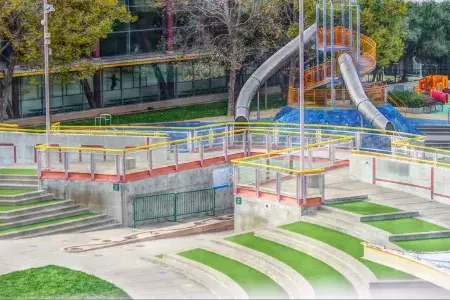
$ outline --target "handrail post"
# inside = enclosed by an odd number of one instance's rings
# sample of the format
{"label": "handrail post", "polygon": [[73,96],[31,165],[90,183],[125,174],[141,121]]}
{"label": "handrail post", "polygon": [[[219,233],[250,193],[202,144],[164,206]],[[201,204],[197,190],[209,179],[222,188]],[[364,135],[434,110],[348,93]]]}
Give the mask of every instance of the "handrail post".
{"label": "handrail post", "polygon": [[148,151],[148,163],[149,173],[151,177],[153,174],[153,153],[152,149],[149,148]]}
{"label": "handrail post", "polygon": [[331,166],[335,165],[335,160],[336,162],[335,155],[335,145],[333,144],[329,144],[329,158],[331,165]]}
{"label": "handrail post", "polygon": [[269,153],[271,148],[271,143],[270,134],[268,131],[266,134],[266,152]]}
{"label": "handrail post", "polygon": [[356,133],[355,144],[356,144],[355,146],[358,151],[360,150],[361,146],[361,132],[359,131],[357,132]]}
{"label": "handrail post", "polygon": [[233,168],[233,194],[235,195],[237,194],[238,180],[239,180],[238,173],[238,165],[234,165]]}
{"label": "handrail post", "polygon": [[214,140],[212,136],[213,135],[213,131],[211,127],[209,130],[210,139],[209,137],[209,148],[212,148],[213,146]]}
{"label": "handrail post", "polygon": [[41,155],[42,157],[41,151],[39,148],[37,151],[37,173],[39,180],[42,176],[42,168]]}
{"label": "handrail post", "polygon": [[228,159],[228,154],[227,147],[228,149],[227,141],[228,143],[228,138],[225,134],[225,136],[223,136],[223,153],[225,161],[229,160]]}
{"label": "handrail post", "polygon": [[124,151],[123,150],[122,165],[123,178],[125,181],[126,175],[126,152]]}
{"label": "handrail post", "polygon": [[94,180],[95,178],[95,172],[94,157],[94,153],[91,152],[90,155],[90,166],[91,180]]}
{"label": "handrail post", "polygon": [[250,156],[252,152],[252,136],[251,132],[249,132],[247,133],[248,147],[247,156]]}
{"label": "handrail post", "polygon": [[193,141],[191,140],[192,138],[192,134],[190,130],[188,130],[187,135],[188,140],[189,138],[187,145],[189,153],[192,153],[193,149],[193,144],[192,146]]}
{"label": "handrail post", "polygon": [[255,185],[256,197],[258,200],[260,193],[260,176],[259,176],[260,174],[259,169],[256,168],[255,171]]}
{"label": "handrail post", "polygon": [[310,148],[308,150],[308,164],[310,169],[312,169],[313,159],[313,150],[314,149]]}
{"label": "handrail post", "polygon": [[325,176],[323,172],[321,175],[321,181],[320,179],[319,183],[320,181],[319,188],[322,198],[322,203],[326,202],[325,201]]}
{"label": "handrail post", "polygon": [[296,179],[296,196],[297,206],[300,206],[302,203],[301,198],[302,200],[301,194],[302,196],[301,185],[301,174],[297,174]]}
{"label": "handrail post", "polygon": [[121,179],[120,164],[120,155],[118,154],[116,154],[115,163],[116,161],[116,168],[117,180],[120,181]]}
{"label": "handrail post", "polygon": [[68,179],[69,177],[69,163],[68,154],[66,150],[64,153],[64,165],[65,179]]}
{"label": "handrail post", "polygon": [[200,140],[199,148],[200,162],[200,166],[203,167],[204,163],[204,147],[202,141]]}
{"label": "handrail post", "polygon": [[178,153],[178,144],[175,144],[174,147],[174,159],[175,167],[175,171],[178,171],[179,170]]}
{"label": "handrail post", "polygon": [[279,172],[276,172],[276,193],[277,201],[280,202],[281,200],[281,177]]}

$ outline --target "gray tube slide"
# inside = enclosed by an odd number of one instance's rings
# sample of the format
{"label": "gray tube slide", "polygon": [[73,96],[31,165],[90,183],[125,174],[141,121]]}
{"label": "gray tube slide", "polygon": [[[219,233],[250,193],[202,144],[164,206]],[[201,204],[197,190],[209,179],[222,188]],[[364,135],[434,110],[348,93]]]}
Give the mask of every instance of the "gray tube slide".
{"label": "gray tube slide", "polygon": [[[252,100],[262,84],[265,82],[275,73],[288,62],[291,58],[299,53],[298,47],[299,43],[299,36],[290,42],[274,54],[257,69],[245,83],[240,93],[236,103],[236,113],[235,120],[238,122],[248,122],[250,111],[250,104]],[[316,25],[314,24],[306,29],[304,32],[304,39],[305,45],[315,41]]]}
{"label": "gray tube slide", "polygon": [[352,57],[349,54],[345,53],[340,55],[338,59],[339,66],[342,77],[347,87],[351,99],[357,109],[369,122],[374,128],[385,130],[394,131],[395,129],[393,125],[372,103],[369,99],[364,90],[361,82],[353,63]]}

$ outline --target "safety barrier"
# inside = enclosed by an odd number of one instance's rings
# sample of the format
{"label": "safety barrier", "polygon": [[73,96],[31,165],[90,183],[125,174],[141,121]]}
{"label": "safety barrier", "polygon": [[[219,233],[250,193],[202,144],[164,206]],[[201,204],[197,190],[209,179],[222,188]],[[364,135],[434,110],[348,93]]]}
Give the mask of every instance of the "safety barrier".
{"label": "safety barrier", "polygon": [[178,217],[188,215],[199,213],[210,213],[215,216],[216,189],[212,188],[175,193],[170,193],[143,195],[134,196],[132,200],[133,212],[133,227],[136,227],[136,223],[158,219],[166,219],[170,218],[173,222],[177,222]]}

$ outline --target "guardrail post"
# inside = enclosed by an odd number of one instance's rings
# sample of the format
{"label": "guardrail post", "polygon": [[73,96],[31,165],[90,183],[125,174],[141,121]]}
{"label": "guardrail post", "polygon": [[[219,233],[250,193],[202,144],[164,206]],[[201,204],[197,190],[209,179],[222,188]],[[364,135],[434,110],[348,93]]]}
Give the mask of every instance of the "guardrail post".
{"label": "guardrail post", "polygon": [[259,176],[260,174],[259,169],[255,169],[255,183],[256,197],[258,200],[260,193],[260,176]]}
{"label": "guardrail post", "polygon": [[223,135],[223,152],[225,161],[229,160],[228,159],[228,155],[227,151],[228,145],[228,138],[226,134],[224,137]]}
{"label": "guardrail post", "polygon": [[248,147],[248,152],[247,156],[251,155],[252,151],[252,136],[251,132],[249,132],[247,133]]}
{"label": "guardrail post", "polygon": [[242,141],[244,156],[245,158],[247,155],[247,132],[244,132],[242,135]]}
{"label": "guardrail post", "polygon": [[122,164],[123,178],[125,181],[126,175],[126,154],[124,150],[122,157],[123,155],[122,160]]}
{"label": "guardrail post", "polygon": [[331,166],[335,165],[335,160],[336,162],[335,155],[335,145],[333,144],[329,144],[328,151],[329,149],[329,159],[331,163]]}
{"label": "guardrail post", "polygon": [[63,165],[65,177],[65,179],[68,179],[69,177],[69,162],[68,155],[67,151],[65,152],[64,153],[64,158]]}
{"label": "guardrail post", "polygon": [[13,163],[16,164],[17,162],[17,149],[16,145],[13,145]]}
{"label": "guardrail post", "polygon": [[296,198],[297,204],[299,207],[302,203],[302,187],[301,189],[302,177],[301,179],[302,175],[301,174],[297,174],[296,179]]}
{"label": "guardrail post", "polygon": [[232,133],[230,137],[231,141],[230,141],[231,143],[229,144],[234,145],[234,135],[235,127],[233,123],[231,126],[231,129]]}
{"label": "guardrail post", "polygon": [[120,165],[120,158],[119,154],[116,154],[115,162],[116,164],[116,169],[117,179],[119,182],[121,178]]}
{"label": "guardrail post", "polygon": [[356,144],[355,146],[358,151],[360,150],[361,146],[361,132],[357,131],[359,132],[356,132],[355,144]]}
{"label": "guardrail post", "polygon": [[209,148],[212,148],[213,146],[214,140],[212,136],[214,132],[213,131],[211,127],[209,130],[210,139],[209,137]]}
{"label": "guardrail post", "polygon": [[310,169],[312,169],[313,159],[313,150],[314,149],[310,148],[308,150],[308,165]]}
{"label": "guardrail post", "polygon": [[281,177],[279,172],[276,172],[276,193],[277,201],[280,202],[281,200]]}
{"label": "guardrail post", "polygon": [[321,129],[316,129],[316,142],[321,142]]}
{"label": "guardrail post", "polygon": [[90,166],[91,180],[94,180],[95,178],[95,170],[94,157],[94,153],[90,153]]}
{"label": "guardrail post", "polygon": [[433,156],[433,160],[436,164],[438,161],[437,153],[434,153]]}
{"label": "guardrail post", "polygon": [[41,155],[41,151],[39,150],[38,149],[36,154],[37,158],[37,172],[38,178],[41,178],[42,176],[42,168]]}
{"label": "guardrail post", "polygon": [[319,188],[321,195],[322,199],[322,203],[326,202],[325,201],[325,174],[321,174],[321,180],[319,182]]}
{"label": "guardrail post", "polygon": [[192,136],[192,134],[190,130],[187,133],[187,138],[189,139],[187,145],[189,153],[192,153],[193,149],[193,144],[192,146],[193,141],[191,140]]}
{"label": "guardrail post", "polygon": [[200,162],[200,166],[203,167],[204,163],[204,147],[202,142],[200,140],[199,148]]}
{"label": "guardrail post", "polygon": [[288,135],[287,138],[287,147],[288,149],[292,148],[292,136]]}
{"label": "guardrail post", "polygon": [[174,159],[175,167],[175,171],[178,171],[179,170],[178,155],[178,144],[175,144],[174,147]]}
{"label": "guardrail post", "polygon": [[148,164],[149,172],[150,176],[152,176],[153,170],[153,159],[152,155],[153,153],[152,149],[149,148],[148,151]]}

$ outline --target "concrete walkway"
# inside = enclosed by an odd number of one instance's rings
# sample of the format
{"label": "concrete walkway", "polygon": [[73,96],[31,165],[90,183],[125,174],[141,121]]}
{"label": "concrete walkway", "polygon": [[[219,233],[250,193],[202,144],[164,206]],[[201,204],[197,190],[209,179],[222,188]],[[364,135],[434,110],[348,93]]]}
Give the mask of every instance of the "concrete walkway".
{"label": "concrete walkway", "polygon": [[70,268],[88,273],[108,281],[122,289],[134,299],[173,299],[177,298],[190,299],[211,299],[216,297],[205,288],[180,274],[166,270],[159,266],[141,260],[141,258],[195,247],[202,241],[229,235],[232,232],[225,232],[185,237],[167,240],[160,240],[129,245],[76,254],[64,252],[61,248],[78,245],[89,244],[96,241],[109,240],[118,240],[125,236],[133,234],[143,230],[125,228],[116,230],[77,234],[70,234],[51,236],[22,240],[0,241],[0,274],[36,267],[46,266],[51,264]]}

